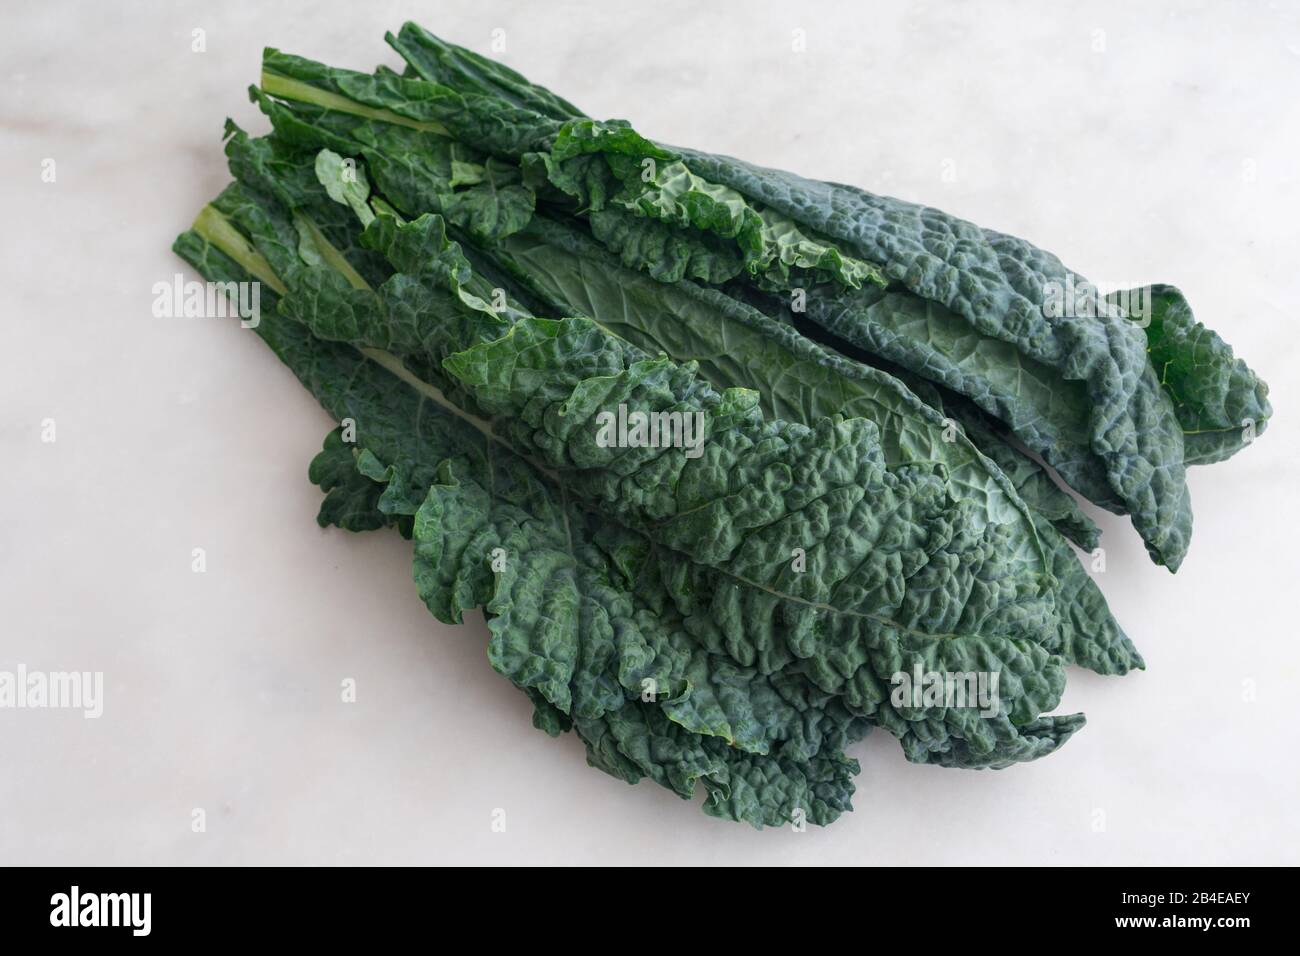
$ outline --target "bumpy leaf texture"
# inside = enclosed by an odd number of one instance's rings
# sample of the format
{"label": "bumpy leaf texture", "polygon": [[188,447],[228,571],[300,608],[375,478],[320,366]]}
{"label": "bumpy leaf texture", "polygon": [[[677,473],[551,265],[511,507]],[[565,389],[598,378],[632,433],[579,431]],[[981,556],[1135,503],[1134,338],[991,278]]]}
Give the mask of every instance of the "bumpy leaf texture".
{"label": "bumpy leaf texture", "polygon": [[[997,766],[1053,748],[1067,735],[1034,719],[1058,700],[1063,676],[1054,657],[1030,642],[982,636],[939,638],[837,613],[810,615],[808,604],[692,564],[636,532],[585,512],[564,513],[546,499],[565,488],[510,450],[501,451],[507,469],[458,446],[489,450],[499,445],[461,416],[431,413],[424,393],[404,415],[394,402],[393,372],[374,359],[322,357],[325,339],[286,331],[310,327],[291,318],[325,311],[291,305],[300,293],[287,287],[277,315],[258,328],[336,416],[359,422],[361,437],[350,452],[333,433],[311,469],[329,492],[320,518],[357,529],[393,524],[416,536],[417,584],[434,612],[455,621],[463,608],[483,607],[492,618],[492,665],[576,725],[590,743],[593,762],[626,777],[633,767],[685,793],[698,778],[709,793],[706,809],[766,824],[786,822],[794,806],[815,822],[826,822],[847,805],[847,780],[854,762],[822,750],[828,738],[841,748],[874,721],[896,733],[913,759]],[[322,228],[309,229],[319,248],[304,256],[290,229],[314,209],[310,202],[289,210],[234,186],[214,204],[215,213],[244,228],[266,271],[274,260],[314,303],[332,286],[318,277],[340,253],[325,250]],[[894,713],[887,702],[887,676],[905,667],[974,666],[1004,670],[1004,714],[994,722],[933,708]],[[767,622],[766,670],[738,658],[757,656],[720,633],[711,594],[721,594],[752,623]],[[611,710],[639,704],[648,685],[669,722],[691,734],[719,737],[727,747],[691,739],[656,717],[610,717]],[[213,279],[225,278],[207,241],[192,233],[177,248]],[[674,752],[699,770],[651,766],[637,749],[645,739],[661,740],[654,753],[680,740]],[[818,617],[843,618],[836,649],[811,639]],[[391,230],[389,237],[435,232],[432,218]],[[352,330],[366,327],[355,301],[336,312]],[[363,292],[368,284],[353,268],[351,281],[334,291]],[[734,748],[772,759],[770,768],[733,754]],[[486,343],[490,348],[524,340],[519,330]],[[350,249],[383,232],[379,217]],[[626,762],[613,760],[610,747],[627,740]],[[550,324],[591,332],[585,319]],[[515,329],[545,328],[546,320],[525,319]],[[508,555],[500,572],[489,571],[495,553]],[[603,543],[578,546],[583,528]],[[490,478],[474,480],[474,466],[489,469]],[[354,455],[356,476],[346,473],[346,455]],[[1018,724],[1030,725],[1033,737],[1020,735]],[[810,645],[797,657],[797,637]]]}
{"label": "bumpy leaf texture", "polygon": [[[1265,387],[1219,338],[1197,323],[1177,290],[1156,286],[1146,329],[1123,314],[1121,297],[1094,301],[1091,315],[1055,317],[1044,290],[1078,278],[1037,248],[924,208],[646,140],[624,121],[599,122],[511,70],[408,24],[388,40],[407,62],[405,73],[346,71],[267,49],[260,88],[250,90],[275,134],[253,139],[228,122],[226,151],[236,182],[204,210],[174,248],[211,281],[258,279],[275,292],[258,332],[339,422],[309,470],[324,493],[319,522],[356,531],[392,527],[413,541],[416,591],[440,621],[481,609],[489,625],[488,662],[533,701],[537,727],[582,737],[591,764],[631,783],[647,777],[687,798],[703,788],[707,813],[760,826],[831,821],[849,806],[858,765],[844,751],[875,725],[897,737],[910,761],[996,769],[1052,752],[1083,724],[1083,715],[1055,716],[1069,662],[1116,675],[1144,665],[1066,541],[1094,549],[1099,533],[1041,462],[1100,505],[1131,515],[1155,559],[1176,568],[1191,532],[1183,466],[1226,458],[1254,437],[1270,417]],[[898,674],[997,674],[998,683],[980,707],[897,693]],[[606,441],[630,409],[669,422],[660,441]]]}
{"label": "bumpy leaf texture", "polygon": [[[715,155],[662,146],[636,135],[628,124],[593,122],[566,102],[545,117],[566,122],[555,134],[530,137],[548,148],[517,156],[539,195],[560,193],[566,213],[585,220],[592,235],[628,264],[666,282],[687,278],[716,283],[738,275],[757,288],[781,293],[804,287],[806,316],[814,325],[864,350],[967,397],[1056,469],[1071,486],[1104,508],[1131,515],[1154,560],[1176,570],[1187,549],[1192,524],[1184,465],[1222,460],[1258,436],[1271,416],[1266,387],[1220,338],[1194,321],[1180,293],[1167,286],[1151,287],[1151,313],[1143,324],[1118,307],[1124,296],[1086,296],[1067,310],[1053,308],[1062,289],[1091,288],[1051,255],[1019,239],[983,229],[936,210]],[[505,95],[490,72],[458,73],[435,67],[429,49],[450,57],[450,46],[410,23],[390,42],[407,60],[412,74],[488,98]],[[812,255],[777,258],[787,266],[777,277],[764,270],[760,222],[781,222]],[[719,237],[733,239],[748,269],[719,265]],[[832,262],[862,263],[861,272],[828,267]],[[789,304],[774,298],[766,310],[779,315]],[[550,92],[531,87],[544,100]]]}
{"label": "bumpy leaf texture", "polygon": [[[797,675],[763,675],[712,654],[687,636],[660,584],[657,613],[639,596],[626,564],[626,531],[617,533],[567,502],[562,489],[436,400],[398,365],[389,366],[349,347],[319,339],[297,322],[272,314],[256,330],[334,415],[356,422],[356,441],[345,447],[338,430],[331,432],[311,471],[329,487],[320,521],[359,529],[406,524],[415,536],[415,578],[421,595],[438,616],[457,622],[464,609],[483,607],[490,618],[489,661],[527,693],[539,708],[536,724],[555,733],[573,727],[588,745],[592,763],[632,783],[646,775],[689,798],[699,781],[706,790],[705,812],[762,825],[786,824],[798,810],[810,822],[826,824],[848,808],[857,764],[842,749],[865,734],[869,723]],[[213,281],[245,280],[250,273],[196,230],[180,237],[176,250]],[[501,572],[491,571],[492,550],[508,548]],[[342,481],[353,488],[344,508],[336,497]],[[641,588],[654,594],[655,582],[641,582]],[[354,475],[342,473],[347,457]],[[418,501],[409,492],[426,488]]]}

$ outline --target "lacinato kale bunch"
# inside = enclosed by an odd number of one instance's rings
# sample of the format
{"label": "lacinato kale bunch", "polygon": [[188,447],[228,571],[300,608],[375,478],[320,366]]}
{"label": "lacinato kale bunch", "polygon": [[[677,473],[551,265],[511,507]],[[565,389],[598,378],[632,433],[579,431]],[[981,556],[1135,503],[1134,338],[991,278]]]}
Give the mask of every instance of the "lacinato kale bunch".
{"label": "lacinato kale bunch", "polygon": [[849,807],[858,763],[845,752],[873,726],[897,736],[908,760],[964,768],[1001,768],[1053,752],[1085,722],[1082,715],[1055,716],[1069,663],[1116,676],[1144,665],[1069,543],[1094,550],[1100,532],[1051,472],[1098,505],[1130,516],[1154,560],[1176,570],[1192,531],[1185,466],[1225,459],[1261,433],[1270,414],[1266,387],[1168,286],[1103,296],[1041,249],[927,208],[647,140],[622,121],[597,121],[513,71],[408,24],[388,38],[407,68],[355,73],[267,49],[260,86],[251,89],[273,132],[255,138],[227,122],[226,155],[235,181],[202,212],[174,249],[212,282],[261,282],[259,334],[339,422],[309,470],[325,494],[318,521],[354,531],[391,527],[413,541],[415,586],[435,617],[450,623],[480,609],[489,623],[488,661],[532,699],[537,727],[581,736],[591,764],[632,783],[646,776],[688,798],[703,784],[706,813],[760,825],[828,823]]}

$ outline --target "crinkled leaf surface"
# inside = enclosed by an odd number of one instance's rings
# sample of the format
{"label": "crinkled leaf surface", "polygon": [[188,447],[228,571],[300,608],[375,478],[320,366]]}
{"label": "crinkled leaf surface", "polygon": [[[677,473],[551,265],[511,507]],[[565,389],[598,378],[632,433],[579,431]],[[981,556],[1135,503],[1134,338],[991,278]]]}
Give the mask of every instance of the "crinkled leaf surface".
{"label": "crinkled leaf surface", "polygon": [[[259,332],[344,426],[330,434],[310,473],[325,492],[319,521],[355,530],[392,526],[414,539],[416,588],[442,620],[481,608],[490,622],[489,661],[530,697],[540,729],[580,733],[592,764],[631,782],[647,776],[687,797],[703,787],[707,812],[760,825],[830,821],[847,807],[857,766],[843,751],[872,724],[897,735],[909,760],[959,767],[1000,767],[1050,753],[1082,725],[1082,716],[1043,716],[1059,703],[1066,660],[1114,674],[1142,664],[1062,536],[1095,546],[1097,530],[1027,450],[1103,506],[1131,514],[1155,559],[1176,568],[1191,529],[1182,468],[1229,456],[1262,431],[1270,415],[1266,388],[1170,287],[1156,287],[1146,326],[1103,301],[1095,315],[1056,317],[1044,302],[1048,285],[1078,278],[1036,247],[925,208],[645,140],[627,122],[598,122],[515,72],[408,25],[388,40],[408,60],[407,72],[354,73],[267,50],[257,101],[276,128],[274,137],[252,140],[231,124],[226,148],[236,179],[175,248],[210,279],[258,278],[275,290]],[[600,421],[619,407],[699,419],[699,446],[600,442]],[[996,673],[993,705],[985,711],[898,696],[897,673]]]}
{"label": "crinkled leaf surface", "polygon": [[[852,763],[841,757],[833,758],[821,756],[819,740],[831,731],[842,742],[861,731],[845,704],[817,689],[807,674],[796,668],[787,673],[775,672],[765,677],[759,676],[758,668],[716,664],[701,671],[701,661],[732,659],[709,652],[686,628],[684,615],[677,614],[678,639],[693,649],[687,664],[679,664],[675,672],[670,670],[665,687],[674,687],[672,673],[691,675],[717,673],[727,691],[714,693],[715,703],[709,704],[708,681],[697,676],[694,685],[703,689],[679,702],[670,700],[660,706],[666,715],[674,706],[677,710],[674,719],[684,721],[676,726],[699,728],[697,732],[722,731],[716,735],[735,743],[748,741],[757,749],[760,742],[770,742],[773,736],[770,728],[781,723],[773,716],[783,710],[790,712],[789,700],[809,701],[811,695],[821,695],[816,710],[816,714],[840,713],[840,718],[815,738],[809,738],[806,727],[800,735],[790,733],[781,740],[800,741],[787,753],[808,758],[802,765],[790,755],[777,757],[770,767],[746,758],[737,763],[732,757],[732,745],[722,752],[713,747],[711,770],[699,776],[710,794],[709,807],[718,812],[734,815],[741,814],[755,822],[780,822],[788,817],[792,799],[797,803],[807,803],[813,820],[828,819],[826,808],[841,807],[845,800],[842,783],[833,783],[847,779],[845,771]],[[280,321],[268,324],[262,332],[338,417],[356,417],[364,423],[367,391],[364,385],[365,377],[355,368],[347,370],[337,366],[344,361],[337,351],[330,353],[327,349],[339,349],[310,336],[296,340],[289,330],[304,326]],[[385,488],[377,500],[373,495],[347,496],[352,506],[342,512],[351,516],[359,515],[373,501],[375,511],[392,523],[410,515],[412,504],[411,490],[428,479],[404,477],[427,471],[429,465],[428,456],[422,453],[413,464],[402,464],[400,454],[394,455],[391,439],[387,445],[382,440],[373,446],[369,442],[356,454],[357,472]],[[283,224],[264,209],[261,217],[253,216],[248,207],[258,205],[233,191],[226,202],[232,213],[239,212],[245,222],[258,224],[268,253],[283,259],[298,247],[282,241]],[[329,474],[333,492],[345,486],[351,481],[341,469],[346,464],[337,436],[332,436],[316,465],[318,474]],[[215,258],[207,245],[188,233],[178,244],[178,249],[216,275],[221,275],[212,265]],[[649,602],[643,598],[642,616],[660,624],[666,616],[671,617],[677,602],[685,599],[663,597],[662,588],[656,600]],[[431,443],[439,454],[448,452],[446,434],[459,434],[459,438],[473,442],[485,441],[477,430],[468,431],[464,420],[453,416],[456,426],[445,433],[438,429],[442,441]],[[447,462],[457,458],[452,454],[439,461],[440,480],[430,482],[430,495],[421,506],[422,512],[435,497],[434,488],[441,494],[460,483],[446,480],[453,475]],[[970,730],[960,725],[959,716],[929,715],[941,726],[952,723],[944,746],[952,749],[962,746],[960,732]],[[773,688],[754,703],[745,704],[746,697],[735,689],[738,674],[742,685],[747,680],[758,680],[761,685]],[[1045,677],[1029,680],[1029,687],[1047,687],[1044,703],[1054,706],[1052,667],[1060,668],[1044,657],[1039,664],[1047,669]],[[599,699],[600,682],[594,678],[577,680],[574,685],[581,688],[586,700]],[[794,793],[806,796],[766,799],[761,788],[755,789],[755,781],[769,781],[775,788],[770,793]],[[626,536],[632,532],[624,532],[621,545],[613,546],[610,553],[621,557],[619,568],[628,568]],[[300,263],[292,271],[298,281],[315,270],[329,267],[313,263]],[[546,715],[550,713],[539,708],[539,722],[546,727],[558,727],[560,723]],[[560,713],[564,712],[533,684],[529,688]],[[643,575],[634,582],[638,594],[648,589],[647,579]],[[671,780],[673,771],[654,771],[649,774],[657,779]],[[900,725],[896,731],[906,742],[910,737],[909,725]],[[390,398],[384,400],[384,418],[394,418]],[[632,742],[636,737],[626,737],[628,747],[634,749],[630,764],[640,766]],[[504,667],[515,657],[504,651],[497,662]],[[1038,705],[1026,700],[1019,708],[1037,711]],[[380,523],[380,519],[358,523],[350,517],[356,527]],[[416,421],[427,421],[436,417],[417,413]],[[338,382],[347,382],[345,393],[338,392]],[[528,633],[528,629],[516,626],[511,633]],[[986,764],[1006,758],[993,755]],[[817,723],[825,726],[827,717],[819,717]],[[1007,695],[1026,697],[1017,690]],[[393,460],[386,464],[382,456],[392,456]],[[528,548],[530,553],[541,553],[542,549]],[[391,393],[393,388],[390,382],[384,390]],[[525,653],[519,658],[526,662],[530,657]],[[600,707],[589,708],[590,713],[599,712]],[[769,804],[781,809],[761,809]],[[607,765],[607,756],[604,761],[596,760],[599,765]],[[473,463],[474,457],[458,459]],[[657,611],[649,611],[650,604],[657,606]],[[421,523],[417,513],[415,523],[418,528]],[[769,683],[778,680],[780,689]],[[558,694],[558,683],[551,688]],[[932,734],[933,739],[940,739],[942,735]],[[608,521],[600,526],[608,530]],[[587,633],[580,628],[573,633]],[[583,720],[609,719],[592,717]],[[608,753],[605,746],[599,753]],[[677,560],[674,564],[690,563]],[[546,673],[544,666],[538,673]],[[621,764],[625,772],[628,764]],[[590,729],[597,725],[585,724]]]}
{"label": "crinkled leaf surface", "polygon": [[[556,733],[572,725],[588,744],[592,764],[631,781],[647,776],[689,798],[698,782],[706,788],[706,813],[761,825],[786,824],[798,810],[814,823],[828,823],[849,807],[857,765],[841,749],[864,734],[867,724],[828,696],[798,691],[798,678],[769,678],[714,657],[648,610],[610,559],[592,545],[561,543],[559,559],[548,547],[559,533],[546,509],[561,507],[556,488],[546,486],[521,459],[492,463],[489,441],[478,431],[354,349],[313,337],[300,323],[268,315],[257,331],[335,416],[357,422],[357,443],[348,450],[333,431],[312,468],[337,492],[346,455],[351,456],[361,474],[381,492],[369,521],[356,521],[360,507],[323,509],[322,521],[344,513],[357,529],[389,523],[395,515],[377,502],[391,496],[401,514],[410,506],[405,493],[390,496],[387,485],[409,489],[413,480],[431,489],[415,515],[417,583],[435,609],[483,605],[493,620],[489,656],[495,666],[535,698],[539,726]],[[245,270],[193,231],[178,239],[176,250],[216,281],[246,279]],[[468,533],[486,518],[510,533],[539,534],[507,562],[513,574],[494,574],[478,548],[495,539]],[[461,549],[458,557],[437,566],[459,568],[446,583],[428,579],[428,548],[452,542]],[[555,573],[568,574],[573,615],[537,615],[543,593],[553,612],[565,601],[552,588]],[[492,476],[495,505],[465,498],[464,485],[473,472]],[[654,680],[661,697],[644,701],[645,679]],[[501,483],[510,470],[519,484]],[[380,455],[392,463],[377,469]]]}
{"label": "crinkled leaf surface", "polygon": [[[1004,526],[1005,546],[1028,574],[1047,572],[1059,580],[1054,592],[1059,638],[1047,646],[1104,673],[1123,673],[1142,660],[1107,609],[1102,596],[1057,531],[1038,518],[1057,520],[1094,547],[1095,528],[1036,464],[986,431],[978,432],[992,452],[1015,469],[1006,474],[946,418],[952,410],[930,408],[891,375],[827,352],[786,326],[723,294],[682,282],[667,286],[616,266],[591,240],[565,226],[540,219],[492,252],[498,258],[558,307],[596,318],[601,324],[652,353],[659,351],[698,363],[701,372],[718,387],[748,386],[757,390],[770,413],[805,424],[835,413],[860,415],[877,425],[887,465],[931,463],[956,496],[973,505],[972,521]],[[1045,509],[1034,516],[1017,495],[1023,487]],[[981,421],[967,414],[958,421],[968,429],[982,427]],[[1007,474],[1021,479],[1016,488]]]}
{"label": "crinkled leaf surface", "polygon": [[[1072,486],[1105,507],[1130,515],[1156,561],[1176,569],[1185,553],[1192,523],[1183,465],[1220,460],[1256,437],[1269,415],[1265,388],[1222,341],[1194,322],[1176,290],[1155,286],[1156,315],[1145,336],[1133,321],[1094,296],[1093,311],[1062,319],[1049,308],[1050,288],[1081,285],[1055,258],[1023,241],[971,225],[942,212],[717,156],[662,146],[640,137],[623,121],[602,122],[582,117],[568,104],[547,117],[567,119],[550,150],[524,157],[524,166],[536,189],[545,185],[570,198],[594,235],[626,264],[668,283],[688,278],[712,283],[747,275],[758,287],[788,291],[795,283],[787,267],[836,280],[810,296],[809,317],[838,336],[971,398],[980,408],[1006,422],[1021,442],[1050,462]],[[443,71],[438,76],[482,95],[509,97],[531,85],[516,74],[500,84],[489,74],[456,76]],[[769,276],[761,250],[778,247],[772,236],[791,230],[800,253],[776,257],[786,271]],[[857,276],[836,268],[826,250],[843,262],[862,262],[866,271]],[[858,287],[867,275],[890,280]],[[748,268],[735,270],[737,254]]]}

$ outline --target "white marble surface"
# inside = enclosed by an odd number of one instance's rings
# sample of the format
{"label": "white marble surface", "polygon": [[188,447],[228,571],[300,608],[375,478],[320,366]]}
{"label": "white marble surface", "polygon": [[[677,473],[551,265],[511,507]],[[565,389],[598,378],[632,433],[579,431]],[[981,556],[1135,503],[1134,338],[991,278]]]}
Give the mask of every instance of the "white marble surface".
{"label": "white marble surface", "polygon": [[[1295,6],[1281,3],[646,4],[348,3],[75,4],[56,0],[5,14],[0,49],[0,176],[6,227],[0,235],[6,341],[1,378],[0,667],[104,672],[104,716],[0,709],[0,863],[949,863],[1297,863],[1297,480],[1297,437],[1300,29]],[[893,740],[879,735],[862,744],[857,810],[827,830],[763,833],[710,820],[655,785],[628,786],[587,768],[577,739],[550,740],[530,727],[527,702],[486,666],[481,620],[453,630],[431,619],[411,586],[408,545],[394,535],[320,532],[305,470],[329,422],[258,339],[226,322],[152,319],[150,286],[182,269],[167,247],[225,179],[219,135],[226,114],[259,131],[264,124],[245,98],[264,44],[360,69],[395,61],[381,35],[408,18],[485,53],[494,28],[506,30],[505,60],[600,116],[626,116],[651,135],[929,203],[1047,246],[1080,272],[1105,281],[1168,281],[1271,382],[1279,421],[1258,445],[1227,464],[1191,472],[1197,527],[1190,557],[1176,578],[1150,564],[1127,522],[1102,514],[1110,563],[1101,585],[1150,666],[1123,680],[1072,672],[1062,711],[1086,710],[1091,723],[1056,756],[1003,772],[957,772],[906,764]],[[343,679],[357,680],[358,702],[338,702]],[[192,548],[206,548],[207,573],[191,573]],[[206,29],[207,52],[190,52],[193,28]],[[490,832],[493,808],[506,810],[507,832]],[[191,832],[192,809],[206,810],[207,832]],[[56,160],[57,182],[41,182],[43,159]],[[45,418],[56,420],[57,442],[40,441]],[[794,29],[806,30],[807,52],[791,51]]]}

